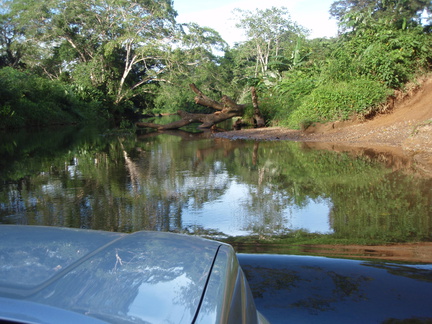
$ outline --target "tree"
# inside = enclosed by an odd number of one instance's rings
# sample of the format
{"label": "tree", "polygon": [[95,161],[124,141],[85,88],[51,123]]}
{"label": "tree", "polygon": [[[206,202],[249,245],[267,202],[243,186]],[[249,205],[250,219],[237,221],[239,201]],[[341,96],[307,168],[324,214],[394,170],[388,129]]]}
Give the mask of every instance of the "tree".
{"label": "tree", "polygon": [[192,123],[201,123],[200,128],[209,128],[221,122],[237,116],[243,116],[246,106],[235,102],[229,97],[225,95],[221,98],[220,102],[214,100],[205,95],[202,91],[197,88],[195,84],[190,84],[191,90],[196,93],[195,102],[200,105],[214,109],[216,112],[212,114],[193,114],[183,111],[178,111],[177,113],[181,118],[181,120],[164,125],[142,122],[136,123],[136,126],[143,128],[152,128],[160,130],[167,130],[178,129]]}
{"label": "tree", "polygon": [[340,81],[347,81],[354,78],[364,76],[383,83],[392,88],[398,88],[410,80],[415,74],[430,68],[430,47],[431,39],[430,34],[425,33],[420,21],[422,13],[431,9],[432,1],[416,0],[382,0],[378,1],[364,0],[344,0],[333,3],[331,11],[332,15],[339,19],[340,29],[346,32],[340,39],[332,55],[334,59],[330,61],[327,71]]}
{"label": "tree", "polygon": [[215,30],[207,27],[202,27],[194,23],[182,24],[176,37],[177,43],[175,47],[171,49],[168,60],[166,61],[167,67],[163,76],[160,80],[155,97],[155,108],[158,110],[162,109],[166,112],[175,112],[181,107],[194,110],[198,107],[192,103],[188,90],[190,83],[194,83],[205,92],[209,94],[214,94],[219,96],[223,93],[230,95],[225,88],[231,80],[221,72],[222,68],[221,59],[217,54],[226,50],[227,44]]}
{"label": "tree", "polygon": [[269,69],[272,58],[277,58],[283,55],[283,49],[286,43],[294,43],[300,35],[305,36],[306,30],[291,20],[288,10],[284,7],[279,8],[273,7],[270,9],[262,10],[258,9],[254,12],[247,10],[235,9],[239,17],[239,22],[236,26],[244,30],[247,38],[246,46],[248,54],[254,57],[255,65],[254,77],[257,77],[259,73],[264,73]]}
{"label": "tree", "polygon": [[22,35],[17,30],[11,20],[11,17],[6,14],[0,14],[0,67],[8,66],[16,68],[21,65],[21,59],[23,51],[23,44],[17,39]]}
{"label": "tree", "polygon": [[[139,0],[135,1],[117,0],[87,0],[78,2],[70,0],[51,0],[42,2],[31,0],[15,0],[10,5],[11,12],[21,28],[25,33],[27,40],[38,44],[44,48],[63,48],[72,51],[74,55],[66,60],[64,55],[57,55],[61,66],[72,70],[79,65],[84,65],[76,72],[83,71],[85,75],[74,75],[79,80],[84,77],[90,78],[92,86],[98,87],[103,86],[116,104],[135,96],[141,86],[152,81],[164,72],[167,49],[169,41],[175,34],[175,13],[170,0]],[[54,52],[50,51],[45,58],[52,57]]]}
{"label": "tree", "polygon": [[330,10],[330,14],[339,21],[339,27],[341,32],[352,31],[356,32],[364,28],[370,28],[376,25],[382,25],[399,29],[405,29],[409,26],[417,26],[422,24],[422,14],[426,12],[430,14],[432,11],[432,2],[429,0],[381,0],[377,1],[367,0],[340,0],[333,3]]}
{"label": "tree", "polygon": [[[200,70],[203,78],[218,74],[211,72],[217,63],[213,50],[223,51],[227,45],[216,31],[193,24],[178,25],[175,21],[176,13],[170,0],[139,0],[135,1],[117,0],[85,0],[77,2],[72,0],[49,0],[42,2],[34,0],[16,0],[7,2],[8,11],[17,27],[22,33],[26,44],[33,44],[35,50],[26,53],[23,59],[28,66],[48,76],[52,79],[62,78],[74,84],[82,97],[94,96],[96,92],[104,94],[104,100],[114,104],[117,110],[121,105],[129,106],[131,102],[147,107],[149,99],[156,98],[162,82],[173,85]],[[187,84],[198,80],[186,80]]]}

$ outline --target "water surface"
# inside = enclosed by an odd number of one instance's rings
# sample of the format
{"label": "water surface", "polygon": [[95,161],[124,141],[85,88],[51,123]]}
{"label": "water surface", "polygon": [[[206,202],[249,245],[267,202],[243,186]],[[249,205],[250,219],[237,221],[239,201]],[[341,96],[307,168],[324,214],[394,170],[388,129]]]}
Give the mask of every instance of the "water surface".
{"label": "water surface", "polygon": [[417,174],[411,166],[394,168],[372,153],[354,156],[348,153],[309,149],[300,143],[288,142],[260,142],[214,138],[207,133],[191,133],[185,132],[132,134],[115,132],[103,132],[92,129],[64,128],[30,133],[2,134],[0,146],[0,223],[60,226],[129,232],[143,230],[183,232],[216,237],[256,235],[266,237],[299,231],[332,235],[339,238],[360,239],[380,239],[390,242],[403,242],[409,240],[431,241],[432,217],[432,179]]}

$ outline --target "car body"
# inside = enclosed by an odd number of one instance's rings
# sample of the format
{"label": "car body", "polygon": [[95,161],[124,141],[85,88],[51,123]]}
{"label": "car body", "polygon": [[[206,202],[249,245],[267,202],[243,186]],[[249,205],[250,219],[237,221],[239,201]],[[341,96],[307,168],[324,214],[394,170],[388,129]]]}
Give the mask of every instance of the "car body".
{"label": "car body", "polygon": [[323,257],[300,255],[248,254],[239,253],[237,256],[242,269],[246,276],[255,299],[256,306],[271,323],[360,323],[432,323],[432,264],[420,264],[382,260],[359,260]]}
{"label": "car body", "polygon": [[130,234],[76,229],[36,226],[0,225],[0,319],[21,323],[209,323],[267,323],[266,319],[257,311],[250,289],[233,249],[230,245],[197,237],[178,234],[142,231]]}

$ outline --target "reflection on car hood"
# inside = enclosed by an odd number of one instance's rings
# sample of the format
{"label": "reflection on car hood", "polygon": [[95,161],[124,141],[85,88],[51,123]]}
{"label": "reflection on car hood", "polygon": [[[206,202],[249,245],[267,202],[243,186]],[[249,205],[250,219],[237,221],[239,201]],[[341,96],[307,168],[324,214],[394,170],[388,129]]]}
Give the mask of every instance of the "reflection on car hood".
{"label": "reflection on car hood", "polygon": [[221,243],[190,236],[155,232],[139,232],[131,234],[115,233],[46,227],[8,226],[1,225],[0,230],[0,297],[23,299],[88,315],[110,321],[118,320],[142,323],[149,322],[192,322],[200,303],[213,262]]}
{"label": "reflection on car hood", "polygon": [[238,258],[254,294],[256,305],[271,323],[432,323],[432,264],[408,264],[361,260],[355,260],[296,255],[274,255],[238,254]]}

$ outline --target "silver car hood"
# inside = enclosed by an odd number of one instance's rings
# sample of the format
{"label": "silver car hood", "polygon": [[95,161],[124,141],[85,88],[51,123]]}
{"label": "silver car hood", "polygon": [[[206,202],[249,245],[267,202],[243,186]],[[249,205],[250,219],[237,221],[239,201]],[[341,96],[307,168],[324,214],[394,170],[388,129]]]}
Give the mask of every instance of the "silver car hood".
{"label": "silver car hood", "polygon": [[[229,274],[241,271],[233,254],[231,247],[219,242],[184,235],[154,232],[140,232],[129,234],[47,227],[7,226],[3,225],[0,228],[0,315],[6,316],[7,312],[1,305],[2,301],[19,301],[62,309],[110,322],[157,323],[184,323],[215,321],[222,307],[221,301],[227,293],[227,288],[230,284]],[[10,304],[8,310],[14,309],[14,305]],[[211,288],[211,295],[207,292]]]}

